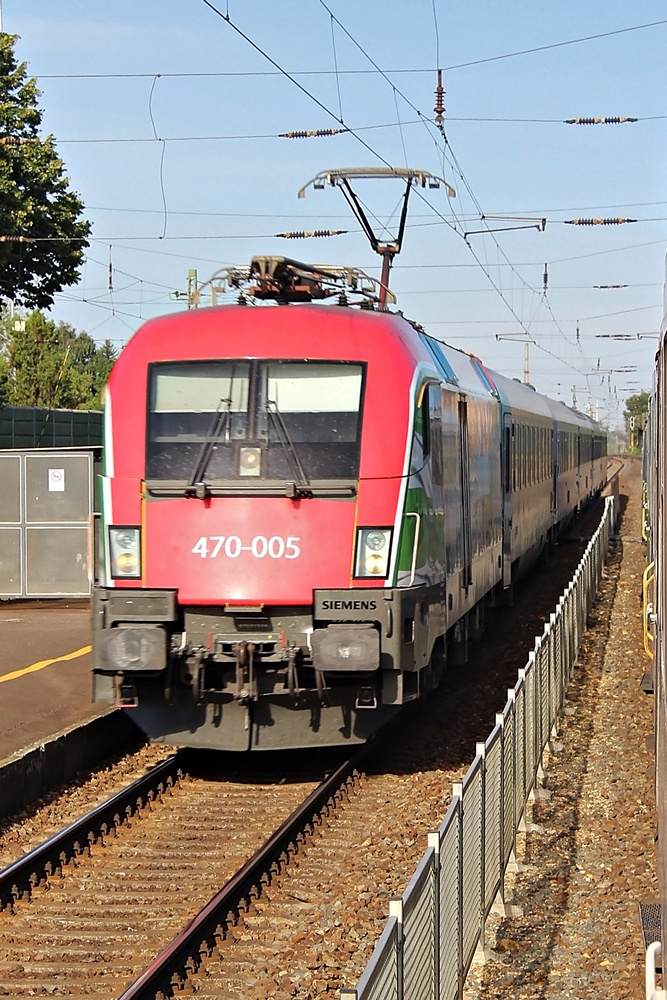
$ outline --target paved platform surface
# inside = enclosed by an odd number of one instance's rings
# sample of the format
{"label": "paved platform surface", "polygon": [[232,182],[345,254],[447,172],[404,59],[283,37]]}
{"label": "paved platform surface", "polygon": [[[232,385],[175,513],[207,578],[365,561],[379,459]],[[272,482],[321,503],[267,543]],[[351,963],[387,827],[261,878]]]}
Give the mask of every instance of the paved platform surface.
{"label": "paved platform surface", "polygon": [[110,706],[91,704],[90,610],[88,601],[56,601],[14,601],[0,602],[0,761],[71,726],[107,712]]}

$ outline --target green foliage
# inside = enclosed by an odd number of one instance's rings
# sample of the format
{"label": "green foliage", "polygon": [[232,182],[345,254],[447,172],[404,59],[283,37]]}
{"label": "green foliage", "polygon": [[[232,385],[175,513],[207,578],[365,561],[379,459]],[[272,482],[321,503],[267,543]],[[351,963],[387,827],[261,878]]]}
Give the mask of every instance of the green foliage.
{"label": "green foliage", "polygon": [[43,117],[37,103],[39,93],[34,79],[27,78],[26,63],[17,64],[14,54],[15,36],[0,32],[0,237],[27,237],[27,241],[0,239],[0,293],[27,308],[46,308],[52,304],[55,293],[77,281],[90,229],[88,222],[82,219],[83,203],[70,189],[63,162],[56,153],[53,135],[40,138],[38,131]]}
{"label": "green foliage", "polygon": [[650,395],[646,390],[641,392],[626,399],[626,408],[624,414],[626,419],[632,416],[644,418],[647,412]]}
{"label": "green foliage", "polygon": [[88,333],[78,333],[68,324],[48,320],[40,311],[33,311],[25,321],[17,324],[15,319],[7,317],[0,321],[0,332],[3,346],[0,355],[0,405],[48,407],[74,409],[96,409],[101,407],[101,395],[117,353],[109,341],[98,347]]}
{"label": "green foliage", "polygon": [[650,396],[647,390],[626,398],[626,407],[624,414],[626,427],[627,449],[629,454],[640,454],[643,446],[643,438]]}

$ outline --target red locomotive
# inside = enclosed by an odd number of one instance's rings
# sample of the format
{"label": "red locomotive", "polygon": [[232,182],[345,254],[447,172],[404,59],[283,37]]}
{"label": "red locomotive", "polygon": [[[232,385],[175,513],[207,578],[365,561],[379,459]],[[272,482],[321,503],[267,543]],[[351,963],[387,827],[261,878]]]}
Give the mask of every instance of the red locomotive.
{"label": "red locomotive", "polygon": [[[99,579],[94,594],[94,697],[131,708],[138,723],[153,740],[229,749],[294,747],[363,741],[402,706],[436,682],[453,642],[461,652],[494,590],[509,586],[516,571],[603,482],[605,437],[591,420],[485,368],[476,358],[435,341],[397,313],[309,302],[301,305],[227,306],[195,310],[150,321],[135,334],[116,363],[107,388]],[[252,266],[254,300],[272,295],[279,301],[319,298],[338,276],[279,258],[262,258]]]}

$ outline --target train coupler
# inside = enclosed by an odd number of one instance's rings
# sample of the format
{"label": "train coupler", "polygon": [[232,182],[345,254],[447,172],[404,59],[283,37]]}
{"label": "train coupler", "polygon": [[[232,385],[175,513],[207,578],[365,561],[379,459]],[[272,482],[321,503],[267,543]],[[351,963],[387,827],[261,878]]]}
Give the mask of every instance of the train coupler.
{"label": "train coupler", "polygon": [[298,649],[292,641],[288,649],[287,683],[290,694],[294,702],[297,702],[300,692],[296,661]]}
{"label": "train coupler", "polygon": [[244,640],[233,644],[233,650],[236,662],[236,687],[234,695],[234,699],[245,705],[258,700],[258,692],[254,661],[255,649],[255,644]]}

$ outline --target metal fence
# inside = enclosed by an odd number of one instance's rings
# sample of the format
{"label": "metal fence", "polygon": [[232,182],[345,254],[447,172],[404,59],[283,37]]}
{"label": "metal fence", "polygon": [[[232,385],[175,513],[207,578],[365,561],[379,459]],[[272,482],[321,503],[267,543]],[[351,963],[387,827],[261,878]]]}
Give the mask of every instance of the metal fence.
{"label": "metal fence", "polygon": [[372,956],[355,989],[341,989],[340,1000],[462,1000],[464,982],[478,946],[483,946],[485,923],[498,896],[505,900],[504,877],[515,848],[516,838],[528,800],[538,779],[543,753],[552,735],[601,577],[615,518],[615,501],[608,496],[603,517],[555,611],[535,645],[487,741],[477,746],[476,756],[462,783],[453,785],[453,800],[437,833],[428,834],[428,849],[400,900],[391,901],[389,919]]}
{"label": "metal fence", "polygon": [[90,596],[92,572],[92,537],[91,528],[94,504],[93,477],[97,452],[93,449],[42,449],[0,451],[0,599],[20,598],[85,597]]}
{"label": "metal fence", "polygon": [[101,411],[49,409],[38,407],[0,407],[0,449],[25,449],[55,447],[61,448],[72,447],[99,447],[102,443],[103,416]]}

